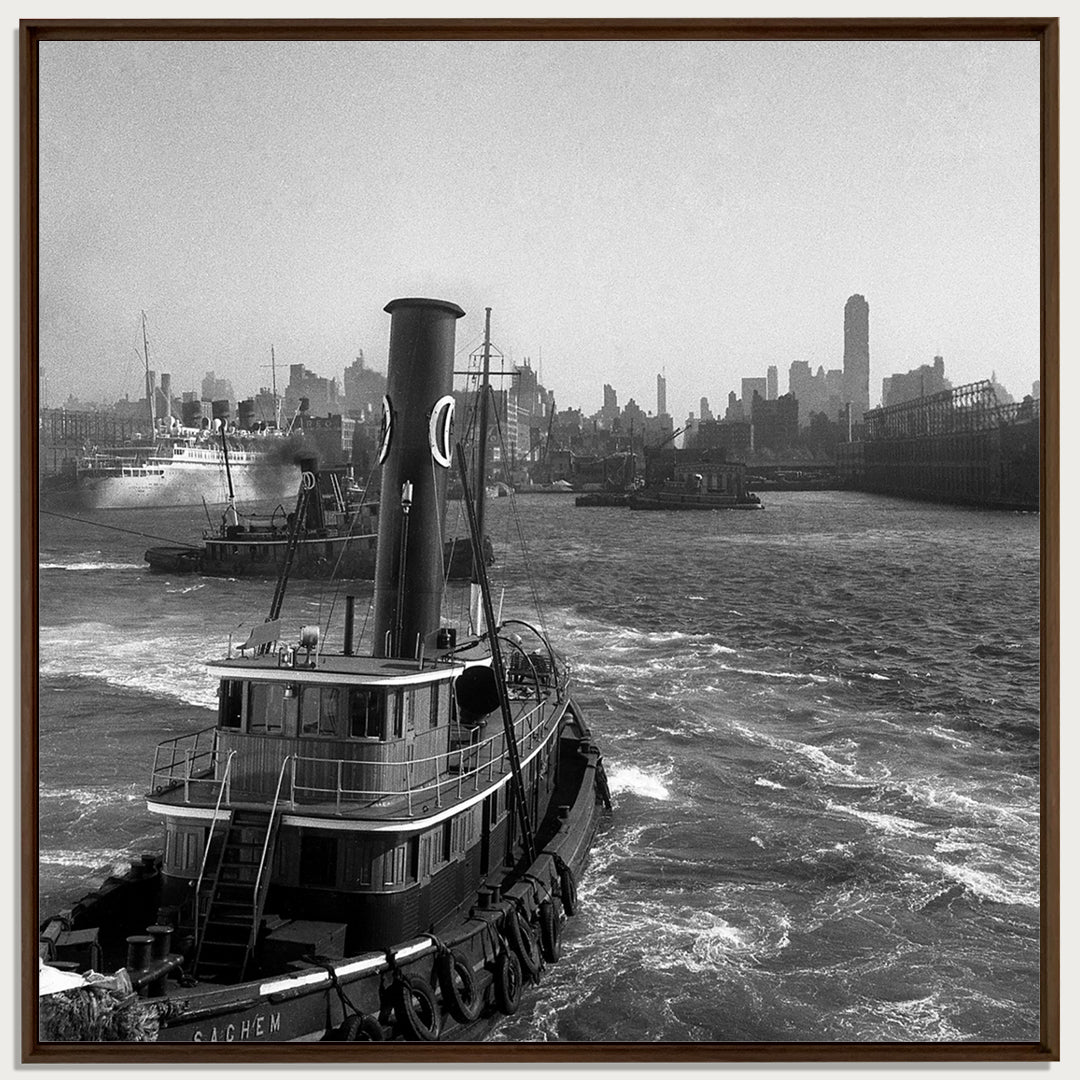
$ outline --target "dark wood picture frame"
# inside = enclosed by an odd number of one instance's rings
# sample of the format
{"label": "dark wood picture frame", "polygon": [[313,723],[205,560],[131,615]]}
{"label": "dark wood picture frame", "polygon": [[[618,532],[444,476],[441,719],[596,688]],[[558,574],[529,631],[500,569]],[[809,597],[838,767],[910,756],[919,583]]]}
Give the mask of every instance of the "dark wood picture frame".
{"label": "dark wood picture frame", "polygon": [[[1059,1059],[1059,721],[1059,183],[1058,22],[1057,18],[809,19],[646,19],[590,20],[545,19],[315,20],[22,20],[19,44],[20,75],[21,453],[21,647],[22,929],[21,950],[22,1060],[35,1063],[199,1063],[572,1062],[1047,1062]],[[38,1039],[36,983],[37,948],[33,933],[37,903],[38,678],[38,392],[38,48],[42,42],[60,40],[417,40],[578,39],[687,40],[1018,40],[1039,42],[1041,102],[1041,381],[1044,404],[1041,413],[1041,695],[1040,880],[1041,898],[1040,1033],[1037,1043],[701,1043],[373,1044],[347,1047],[338,1044],[182,1045],[148,1044],[41,1044]]]}

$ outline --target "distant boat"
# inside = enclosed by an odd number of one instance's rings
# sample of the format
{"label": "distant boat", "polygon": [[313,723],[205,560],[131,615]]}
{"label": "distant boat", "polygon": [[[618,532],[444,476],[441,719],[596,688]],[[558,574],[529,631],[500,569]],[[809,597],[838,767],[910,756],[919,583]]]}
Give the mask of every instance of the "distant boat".
{"label": "distant boat", "polygon": [[43,486],[42,497],[89,510],[127,509],[217,505],[230,501],[225,470],[227,454],[235,498],[249,502],[279,500],[295,493],[295,466],[288,454],[284,436],[247,436],[234,432],[200,432],[183,430],[154,439],[154,443],[94,450],[76,460],[70,470],[51,485]]}
{"label": "distant boat", "polygon": [[[295,508],[288,512],[281,505],[270,515],[227,513],[218,529],[207,532],[200,546],[164,546],[147,549],[144,558],[152,571],[167,573],[199,573],[210,576],[276,578],[285,568],[293,579],[339,579],[370,580],[374,578],[379,505],[377,498],[368,498],[344,468],[320,470],[315,459],[307,456],[301,460],[300,494],[294,492]],[[444,542],[444,573],[449,579],[464,580],[472,575],[472,546],[468,538]],[[489,539],[485,546],[485,565],[494,564],[494,553]]]}
{"label": "distant boat", "polygon": [[763,509],[760,498],[746,488],[746,467],[744,463],[724,460],[714,461],[703,455],[677,458],[668,478],[648,485],[630,493],[627,504],[631,510],[704,510]]}
{"label": "distant boat", "polygon": [[219,505],[236,498],[249,502],[287,498],[295,491],[294,454],[300,443],[274,429],[245,432],[229,424],[227,413],[204,427],[183,427],[167,412],[161,419],[154,414],[155,391],[150,373],[145,312],[143,316],[143,357],[146,368],[148,413],[146,433],[127,445],[91,449],[68,463],[64,470],[42,482],[41,499],[87,510],[127,509]]}

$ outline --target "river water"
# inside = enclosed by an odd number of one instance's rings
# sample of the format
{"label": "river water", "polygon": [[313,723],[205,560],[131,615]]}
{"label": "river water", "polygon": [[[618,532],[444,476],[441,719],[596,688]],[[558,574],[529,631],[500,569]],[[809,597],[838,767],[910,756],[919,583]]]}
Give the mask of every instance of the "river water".
{"label": "river water", "polygon": [[[928,505],[856,493],[772,493],[761,512],[637,513],[617,508],[574,508],[572,497],[535,495],[491,501],[488,514],[502,614],[534,619],[537,600],[554,643],[572,662],[579,697],[602,748],[615,804],[581,885],[581,914],[567,925],[564,957],[490,1037],[501,1040],[728,1041],[1036,1041],[1039,1027],[1039,517]],[[265,617],[271,584],[149,574],[141,557],[150,540],[43,515],[40,552],[41,911],[63,907],[133,855],[158,848],[157,826],[141,802],[157,741],[210,723],[216,688],[201,667]],[[330,621],[330,642],[340,642],[343,588],[295,581],[285,601],[285,625]],[[189,509],[93,514],[93,520],[183,541],[197,538],[201,524]],[[446,609],[459,619],[463,602],[455,594]]]}

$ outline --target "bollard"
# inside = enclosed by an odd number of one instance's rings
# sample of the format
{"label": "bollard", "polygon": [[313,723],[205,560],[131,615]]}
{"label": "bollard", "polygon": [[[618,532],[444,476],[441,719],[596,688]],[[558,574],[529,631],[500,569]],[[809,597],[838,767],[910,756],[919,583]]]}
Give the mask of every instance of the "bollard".
{"label": "bollard", "polygon": [[170,966],[161,962],[169,957],[173,927],[165,925],[152,925],[147,927],[147,933],[152,939],[150,955],[154,970],[160,973],[147,984],[147,992],[149,996],[156,997],[164,995],[166,979]]}
{"label": "bollard", "polygon": [[139,997],[147,997],[148,989],[145,984],[139,986],[138,974],[146,969],[149,963],[150,949],[153,939],[148,935],[131,935],[126,938],[128,948],[126,966],[132,977],[133,984],[139,987]]}

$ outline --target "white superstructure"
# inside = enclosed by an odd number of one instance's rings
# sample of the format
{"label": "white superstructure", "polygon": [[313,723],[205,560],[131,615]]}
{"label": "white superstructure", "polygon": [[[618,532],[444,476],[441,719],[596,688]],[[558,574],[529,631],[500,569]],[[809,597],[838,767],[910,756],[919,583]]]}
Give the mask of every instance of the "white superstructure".
{"label": "white superstructure", "polygon": [[[153,446],[113,448],[88,455],[78,463],[74,493],[79,505],[87,509],[105,509],[199,505],[205,500],[207,504],[225,504],[230,497],[224,450],[219,436],[182,435],[159,438]],[[296,494],[297,468],[284,452],[280,436],[257,436],[241,440],[229,436],[228,463],[235,500],[247,502],[290,499]]]}

